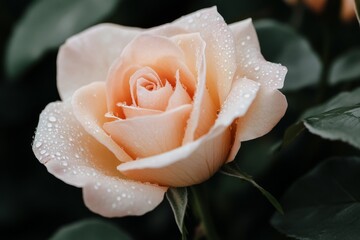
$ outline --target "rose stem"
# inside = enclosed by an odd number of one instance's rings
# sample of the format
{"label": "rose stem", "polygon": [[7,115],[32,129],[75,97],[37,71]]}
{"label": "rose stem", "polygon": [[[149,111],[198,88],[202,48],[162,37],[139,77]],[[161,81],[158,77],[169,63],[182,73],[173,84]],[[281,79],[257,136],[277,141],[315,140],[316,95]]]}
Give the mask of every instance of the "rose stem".
{"label": "rose stem", "polygon": [[201,185],[196,185],[198,186],[194,186],[190,187],[192,193],[193,199],[193,204],[194,210],[197,214],[200,219],[201,223],[201,227],[203,227],[203,229],[208,240],[217,240],[221,239],[219,238],[213,223],[210,215],[209,214],[209,210],[207,205],[203,197],[203,191],[201,191]]}

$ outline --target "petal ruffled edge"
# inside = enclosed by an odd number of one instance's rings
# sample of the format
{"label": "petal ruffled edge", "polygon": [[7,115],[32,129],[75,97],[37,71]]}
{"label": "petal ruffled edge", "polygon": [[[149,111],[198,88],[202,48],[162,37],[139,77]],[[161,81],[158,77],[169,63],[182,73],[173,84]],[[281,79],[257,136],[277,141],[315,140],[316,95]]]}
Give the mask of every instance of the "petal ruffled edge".
{"label": "petal ruffled edge", "polygon": [[237,68],[235,78],[247,77],[248,78],[258,82],[263,86],[276,90],[282,88],[287,71],[286,67],[279,64],[274,63],[266,61],[260,52],[260,48],[256,32],[252,23],[252,19],[247,19],[229,25],[234,35],[236,46],[236,54]]}
{"label": "petal ruffled edge", "polygon": [[119,217],[129,215],[141,215],[153,209],[162,201],[167,188],[126,179],[116,169],[118,161],[114,155],[85,131],[73,115],[70,101],[50,103],[41,113],[39,122],[32,147],[35,154],[39,161],[44,164],[49,172],[66,183],[74,186],[83,188],[83,194],[85,203],[90,210],[107,217]]}

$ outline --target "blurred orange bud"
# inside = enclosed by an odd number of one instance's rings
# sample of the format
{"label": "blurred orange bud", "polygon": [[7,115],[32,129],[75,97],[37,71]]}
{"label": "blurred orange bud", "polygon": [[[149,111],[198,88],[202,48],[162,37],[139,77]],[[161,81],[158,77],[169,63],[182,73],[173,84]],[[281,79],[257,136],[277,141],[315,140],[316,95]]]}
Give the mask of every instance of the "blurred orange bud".
{"label": "blurred orange bud", "polygon": [[[356,18],[355,9],[355,5],[354,0],[342,0],[341,4],[340,15],[340,19],[344,22],[349,22]],[[327,2],[327,0],[302,0],[303,3],[310,9],[314,12],[320,14],[324,9]],[[285,0],[286,3],[290,5],[294,5],[299,3],[299,0]]]}

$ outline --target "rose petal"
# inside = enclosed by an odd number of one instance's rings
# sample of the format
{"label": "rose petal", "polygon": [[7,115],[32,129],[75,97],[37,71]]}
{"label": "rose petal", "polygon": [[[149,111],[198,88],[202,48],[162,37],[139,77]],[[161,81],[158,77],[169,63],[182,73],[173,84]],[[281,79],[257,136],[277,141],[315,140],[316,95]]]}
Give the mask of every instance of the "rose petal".
{"label": "rose petal", "polygon": [[118,168],[123,174],[137,180],[154,182],[166,186],[187,186],[199,183],[204,181],[214,174],[226,161],[229,152],[232,139],[230,134],[229,127],[235,119],[245,114],[256,95],[259,85],[254,81],[247,79],[240,79],[235,81],[222,110],[219,114],[219,117],[210,132],[197,140],[168,152],[150,157],[120,164]]}
{"label": "rose petal", "polygon": [[324,8],[327,1],[325,0],[315,0],[317,1],[311,0],[304,0],[304,3],[311,9],[315,12],[320,13],[322,12]]}
{"label": "rose petal", "polygon": [[[130,78],[130,92],[132,100],[132,104],[136,106],[137,106],[137,89],[139,85],[141,85],[141,82],[145,83],[147,82],[152,85],[157,87],[154,88],[157,89],[163,86],[163,85],[160,78],[156,72],[152,69],[149,67],[143,67],[136,71]],[[139,82],[140,79],[140,83]]]}
{"label": "rose petal", "polygon": [[341,8],[340,17],[344,22],[349,22],[354,19],[356,15],[355,10],[355,4],[354,0],[342,0],[341,4]]}
{"label": "rose petal", "polygon": [[115,143],[107,133],[103,130],[102,125],[109,120],[105,115],[107,112],[106,100],[105,91],[105,82],[95,82],[81,88],[74,93],[72,99],[72,104],[75,116],[87,132],[96,139],[102,144],[106,146],[110,151],[114,153],[117,158],[122,162],[131,161],[132,159],[126,152]]}
{"label": "rose petal", "polygon": [[148,90],[140,85],[137,89],[137,94],[138,106],[144,108],[163,111],[165,110],[168,104],[170,98],[173,93],[173,91],[172,86],[168,83],[170,82],[166,82],[165,86],[158,89],[152,90]]}
{"label": "rose petal", "polygon": [[49,104],[41,114],[33,145],[33,150],[39,161],[45,165],[49,172],[66,183],[83,188],[84,199],[87,206],[93,211],[104,216],[109,217],[131,215],[141,215],[155,208],[163,199],[166,188],[125,179],[116,169],[118,161],[112,153],[86,132],[73,115],[70,101],[65,102],[58,102]]}
{"label": "rose petal", "polygon": [[262,136],[271,131],[273,127],[277,124],[284,115],[286,111],[287,107],[287,102],[285,96],[279,91],[261,87],[256,97],[249,110],[244,117],[239,118],[237,122],[235,140],[228,161],[234,160],[240,146],[240,142],[249,140],[257,138]]}
{"label": "rose petal", "polygon": [[57,65],[57,82],[59,93],[62,99],[67,99],[79,88],[92,82],[99,81],[105,81],[109,69],[113,61],[119,56],[123,49],[135,36],[141,32],[141,29],[138,29],[111,24],[99,24],[69,38],[61,47],[58,54]]}
{"label": "rose petal", "polygon": [[[182,82],[187,88],[189,93],[193,94],[194,90],[195,80],[185,64],[183,51],[172,41],[169,39],[164,37],[147,34],[142,34],[133,40],[124,50],[120,58],[114,62],[110,70],[107,82],[107,87],[108,107],[109,111],[116,111],[116,104],[120,102],[125,102],[130,105],[129,99],[131,99],[129,81],[131,75],[140,68],[147,66],[153,69],[158,74],[161,79],[166,79],[174,86],[176,81],[175,76],[176,71],[179,70]],[[133,66],[136,62],[137,66]],[[129,66],[133,67],[129,70]]]}
{"label": "rose petal", "polygon": [[181,83],[180,78],[179,71],[177,71],[176,74],[176,84],[174,92],[170,98],[166,109],[167,111],[178,107],[182,105],[189,104],[193,101],[191,99],[190,97],[186,91]]}
{"label": "rose petal", "polygon": [[180,107],[160,114],[123,120],[119,120],[105,123],[103,127],[120,146],[124,147],[129,154],[134,158],[142,158],[162,153],[173,149],[180,146],[183,138],[185,126],[192,107],[191,105],[184,105]]}
{"label": "rose petal", "polygon": [[205,41],[206,43],[206,66],[207,64],[206,74],[208,82],[207,86],[213,102],[218,106],[220,106],[229,94],[236,68],[235,51],[234,39],[230,29],[222,17],[217,11],[216,6],[211,8],[205,9],[192,13],[177,20],[170,24],[174,26],[183,27],[188,31],[193,32],[198,32]]}
{"label": "rose petal", "polygon": [[157,183],[164,186],[170,186],[177,187],[193,185],[204,181],[211,177],[225,162],[230,146],[230,133],[227,128],[223,129],[215,134],[208,134],[198,140],[165,153],[122,164],[118,166],[119,171],[129,177],[140,181]]}
{"label": "rose petal", "polygon": [[193,110],[191,113],[185,133],[183,144],[186,144],[198,138],[207,133],[214,123],[217,116],[216,112],[217,110],[212,100],[206,87],[207,81],[205,59],[206,59],[205,54],[206,44],[198,33],[194,33],[192,34],[184,34],[176,36],[172,38],[186,54],[187,58],[187,62],[191,69],[195,69],[197,80],[197,86],[193,101]]}
{"label": "rose petal", "polygon": [[283,87],[283,83],[287,72],[287,68],[279,64],[268,62],[264,59],[260,51],[259,43],[257,37],[256,32],[252,23],[251,19],[248,19],[229,25],[234,35],[236,46],[236,60],[238,68],[237,67],[235,78],[247,77],[256,81],[260,83],[264,86],[268,87],[272,89],[278,89]]}
{"label": "rose petal", "polygon": [[253,102],[256,96],[260,86],[257,82],[246,78],[236,79],[233,83],[231,91],[223,105],[213,128],[218,128],[216,127],[222,126],[227,127],[231,125],[235,119],[245,115]]}
{"label": "rose petal", "polygon": [[122,109],[127,120],[131,118],[145,116],[157,114],[163,113],[163,111],[148,109],[146,109],[138,107],[132,106],[120,105],[120,106]]}

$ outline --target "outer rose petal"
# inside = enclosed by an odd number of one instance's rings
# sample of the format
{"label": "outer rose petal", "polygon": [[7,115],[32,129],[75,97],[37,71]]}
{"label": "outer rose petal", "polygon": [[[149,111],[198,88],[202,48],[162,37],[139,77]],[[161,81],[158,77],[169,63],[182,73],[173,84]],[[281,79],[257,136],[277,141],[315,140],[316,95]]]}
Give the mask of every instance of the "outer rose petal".
{"label": "outer rose petal", "polygon": [[192,106],[187,104],[161,114],[151,115],[129,119],[112,121],[104,124],[103,127],[119,145],[125,148],[126,151],[134,158],[142,158],[162,153],[173,149],[180,146],[184,135],[184,131]]}
{"label": "outer rose petal", "polygon": [[109,69],[113,61],[119,56],[123,49],[135,36],[141,32],[141,29],[126,27],[113,24],[99,24],[69,38],[59,50],[57,62],[57,82],[59,93],[62,99],[68,99],[73,93],[73,92],[83,86],[96,81],[105,81]]}
{"label": "outer rose petal", "polygon": [[236,78],[245,77],[252,79],[260,83],[264,86],[268,87],[272,89],[278,89],[283,87],[283,84],[287,71],[286,67],[274,63],[268,62],[264,59],[260,51],[259,43],[257,37],[256,32],[252,23],[251,19],[248,19],[229,25],[234,35],[235,40],[236,44],[236,59],[238,67],[236,73]]}
{"label": "outer rose petal", "polygon": [[231,144],[231,137],[229,127],[235,119],[245,114],[255,97],[259,86],[256,82],[246,79],[240,79],[235,81],[222,110],[215,124],[209,133],[195,141],[173,150],[162,154],[130,162],[120,164],[118,168],[122,173],[131,178],[142,181],[148,181],[167,186],[187,186],[203,182],[211,176],[224,164],[227,159]]}
{"label": "outer rose petal", "polygon": [[244,117],[240,118],[237,123],[238,127],[239,134],[241,138],[241,141],[245,141],[257,138],[262,136],[269,132],[280,120],[284,115],[286,111],[287,107],[287,102],[285,96],[279,91],[272,91],[265,88],[261,88],[255,100],[251,106],[249,110]]}
{"label": "outer rose petal", "polygon": [[172,26],[182,27],[191,32],[198,32],[206,43],[206,66],[207,64],[206,74],[208,81],[209,92],[214,103],[219,106],[223,103],[230,91],[233,78],[236,70],[235,49],[234,40],[231,31],[220,14],[217,11],[216,7],[205,9],[192,13],[177,20],[170,24]]}
{"label": "outer rose petal", "polygon": [[39,161],[45,165],[50,173],[67,183],[75,186],[83,188],[84,199],[87,206],[93,211],[107,217],[131,215],[140,215],[152,210],[162,201],[166,188],[125,179],[116,169],[118,161],[113,154],[85,131],[73,115],[70,101],[62,102],[50,103],[41,114],[33,145],[33,150]]}
{"label": "outer rose petal", "polygon": [[105,114],[107,113],[106,103],[105,86],[105,82],[95,82],[81,88],[75,92],[72,98],[72,104],[75,116],[87,132],[91,135],[102,144],[106,146],[110,151],[114,153],[117,158],[122,162],[131,161],[132,159],[123,149],[119,147],[103,129],[102,127],[105,122],[109,121]]}
{"label": "outer rose petal", "polygon": [[246,115],[238,119],[236,127],[236,131],[234,143],[229,156],[228,161],[234,160],[237,153],[240,147],[240,142],[249,140],[257,138],[262,136],[269,132],[280,120],[284,115],[286,111],[287,107],[287,102],[285,96],[279,91],[261,87],[255,99]]}
{"label": "outer rose petal", "polygon": [[261,54],[256,32],[250,19],[248,19],[230,25],[237,43],[237,59],[238,63],[237,76],[246,76],[262,84],[261,85],[260,91],[248,113],[237,121],[237,125],[235,139],[228,161],[233,161],[240,146],[240,142],[256,138],[268,133],[276,124],[284,114],[287,107],[287,103],[285,98],[277,89],[282,87],[287,71],[286,67],[266,61]]}

